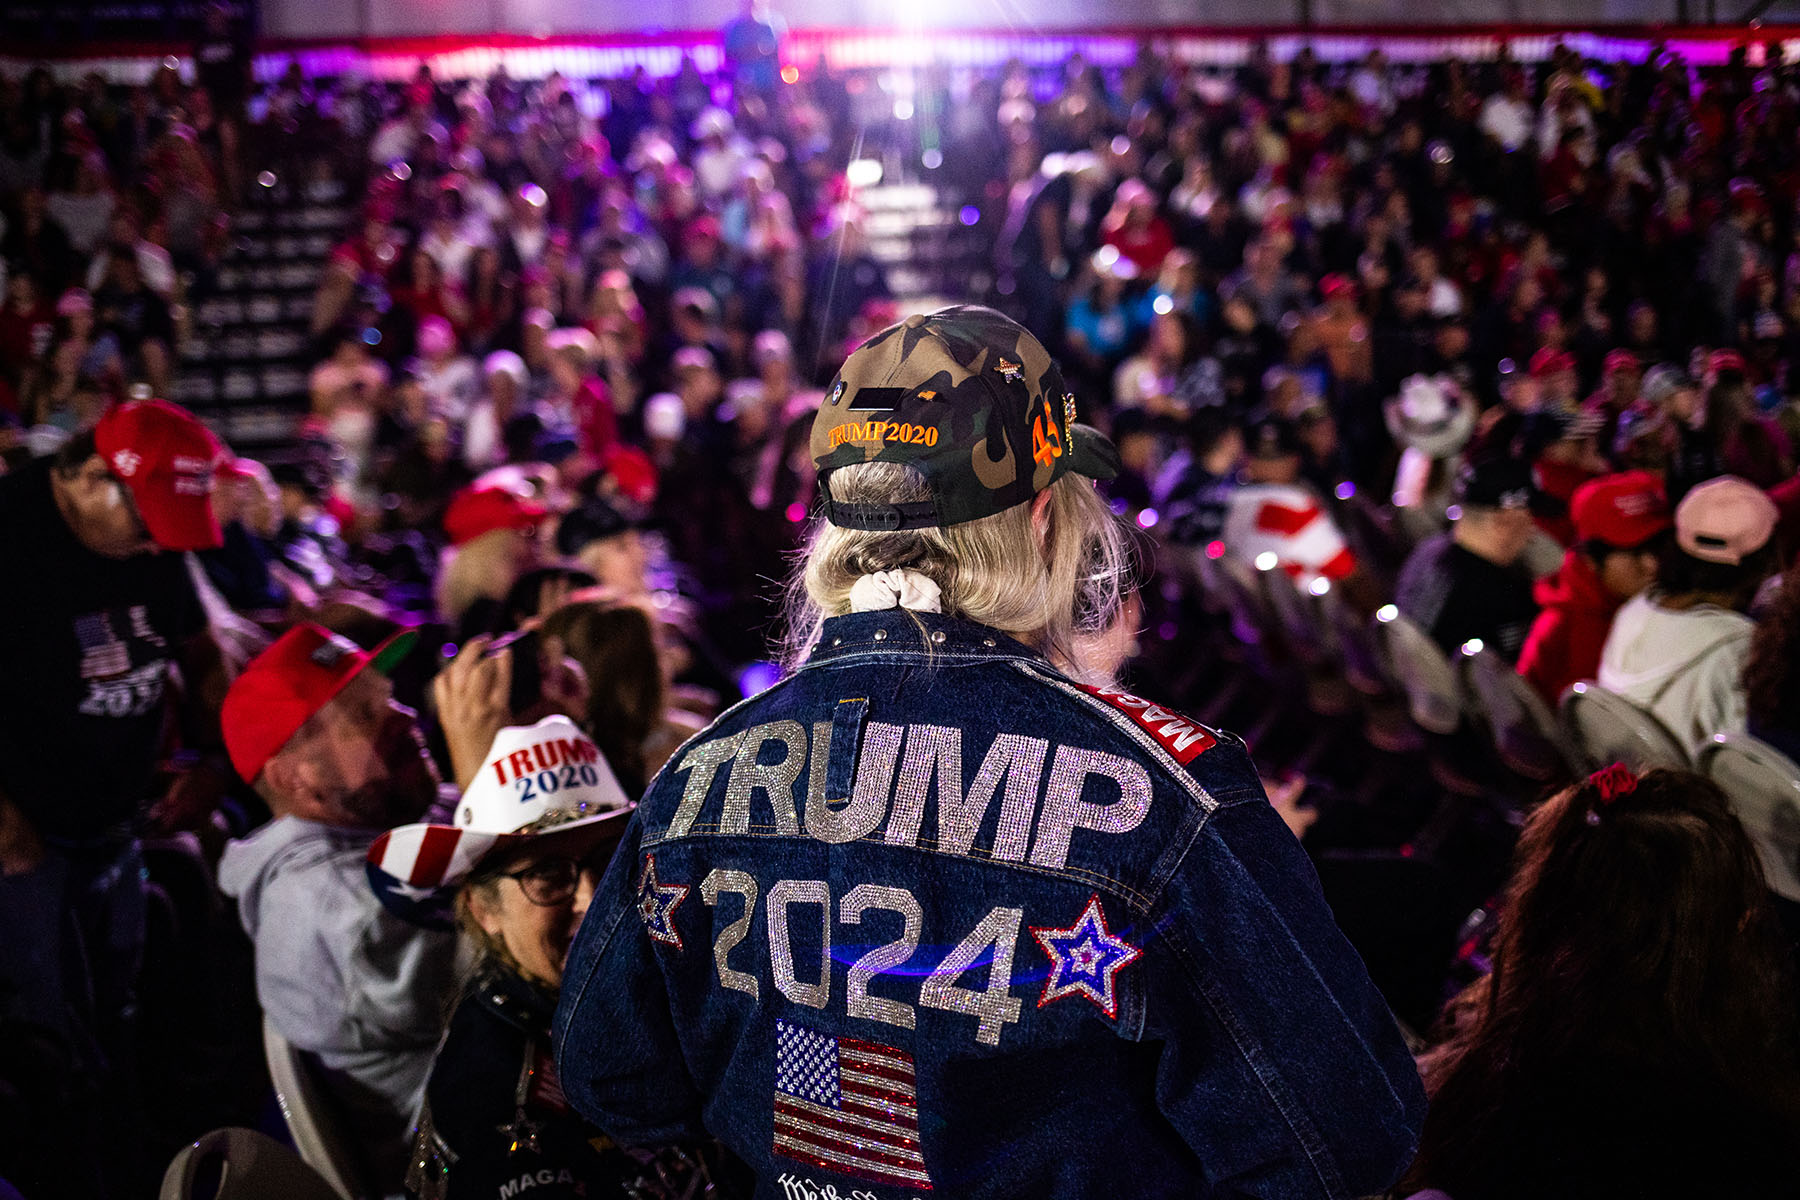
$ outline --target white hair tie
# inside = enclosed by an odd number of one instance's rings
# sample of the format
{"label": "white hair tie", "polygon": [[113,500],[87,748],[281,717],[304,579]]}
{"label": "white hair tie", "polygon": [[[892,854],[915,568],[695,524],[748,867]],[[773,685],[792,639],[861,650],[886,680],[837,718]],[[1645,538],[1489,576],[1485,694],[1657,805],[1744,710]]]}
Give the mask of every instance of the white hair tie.
{"label": "white hair tie", "polygon": [[916,611],[941,612],[940,600],[941,590],[938,584],[923,574],[909,569],[895,569],[862,575],[851,588],[849,599],[852,612],[879,611],[898,607]]}

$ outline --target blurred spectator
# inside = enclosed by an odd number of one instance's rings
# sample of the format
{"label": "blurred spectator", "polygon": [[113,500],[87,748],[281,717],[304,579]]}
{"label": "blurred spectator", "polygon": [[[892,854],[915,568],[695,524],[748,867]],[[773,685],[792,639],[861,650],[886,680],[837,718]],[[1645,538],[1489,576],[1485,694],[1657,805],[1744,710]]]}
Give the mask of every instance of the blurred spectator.
{"label": "blurred spectator", "polygon": [[1758,620],[1744,664],[1743,677],[1746,693],[1749,732],[1781,750],[1786,756],[1800,763],[1800,670],[1800,646],[1795,640],[1800,631],[1800,563],[1788,568],[1768,609]]}
{"label": "blurred spectator", "polygon": [[1442,531],[1451,502],[1455,463],[1469,440],[1477,421],[1474,400],[1447,378],[1416,375],[1403,380],[1399,393],[1383,404],[1387,429],[1402,449],[1393,484],[1391,500],[1401,525],[1416,541]]}
{"label": "blurred spectator", "polygon": [[1690,490],[1675,510],[1675,544],[1665,551],[1652,589],[1629,600],[1616,616],[1597,672],[1600,684],[1651,711],[1682,743],[1697,747],[1718,732],[1744,732],[1748,718],[1742,672],[1755,624],[1744,612],[1775,564],[1774,531],[1778,512],[1765,493],[1739,478],[1724,476]]}
{"label": "blurred spectator", "polygon": [[450,321],[442,315],[431,315],[421,320],[417,337],[419,357],[417,376],[426,400],[426,410],[430,415],[447,420],[455,426],[465,427],[471,416],[481,385],[476,364],[466,356],[458,353],[456,334]]}
{"label": "blurred spectator", "polygon": [[140,274],[137,256],[129,250],[113,249],[107,271],[93,297],[98,327],[115,339],[130,371],[146,379],[154,393],[165,392],[170,384],[175,330],[169,304],[145,284]]}
{"label": "blurred spectator", "polygon": [[48,212],[66,232],[72,251],[82,258],[91,258],[107,235],[117,200],[108,180],[104,158],[95,151],[82,156],[77,165],[71,188],[51,193],[47,206]]}
{"label": "blurred spectator", "polygon": [[1103,245],[1116,249],[1120,257],[1132,262],[1138,276],[1153,277],[1161,270],[1164,260],[1174,245],[1174,239],[1167,223],[1158,212],[1156,197],[1141,180],[1127,179],[1120,184],[1115,192],[1112,208],[1102,220],[1100,231]]}
{"label": "blurred spectator", "polygon": [[[207,819],[225,786],[218,746],[216,706],[224,669],[182,552],[219,546],[222,537],[209,497],[223,448],[191,415],[171,405],[150,401],[122,406],[45,458],[0,479],[0,550],[13,566],[0,589],[0,613],[18,640],[12,651],[22,685],[0,692],[0,988],[9,1016],[47,1031],[75,1057],[65,1084],[79,1091],[68,1136],[84,1157],[72,1162],[34,1164],[27,1181],[59,1179],[55,1194],[101,1194],[126,1187],[141,1129],[130,1108],[102,1099],[132,1095],[137,1085],[137,988],[146,935],[146,901],[139,833],[142,810],[157,799],[153,817],[165,828],[189,828]],[[184,728],[193,767],[158,795],[167,729]]]}
{"label": "blurred spectator", "polygon": [[1577,544],[1567,551],[1557,574],[1537,581],[1533,597],[1542,610],[1531,628],[1518,659],[1518,671],[1551,705],[1556,704],[1565,688],[1576,682],[1595,678],[1615,613],[1624,602],[1648,587],[1654,578],[1663,535],[1672,524],[1661,478],[1648,472],[1629,472],[1592,480],[1575,491],[1570,509]]}
{"label": "blurred spectator", "polygon": [[1529,580],[1517,565],[1534,530],[1531,507],[1538,498],[1528,467],[1512,459],[1492,458],[1469,465],[1457,478],[1453,493],[1459,511],[1451,530],[1422,542],[1408,557],[1396,582],[1394,600],[1400,612],[1419,624],[1447,654],[1454,654],[1473,638],[1510,661],[1517,658],[1536,611]]}
{"label": "blurred spectator", "polygon": [[536,534],[548,512],[541,502],[510,488],[475,484],[454,495],[447,508],[442,522],[451,542],[440,565],[435,596],[437,612],[459,631],[459,641],[475,633],[495,632],[502,603],[520,576],[539,564]]}
{"label": "blurred spectator", "polygon": [[1228,490],[1222,537],[1226,554],[1258,569],[1281,569],[1303,586],[1319,579],[1340,581],[1356,570],[1356,558],[1320,498],[1299,482],[1302,452],[1299,436],[1291,422],[1269,417],[1252,426],[1248,437],[1242,485]]}
{"label": "blurred spectator", "polygon": [[746,0],[740,14],[725,25],[721,37],[728,67],[736,88],[750,94],[773,91],[779,81],[781,44],[786,24],[779,15],[772,12],[763,0]]}
{"label": "blurred spectator", "polygon": [[1715,784],[1685,771],[1656,770],[1639,779],[1616,765],[1555,796],[1528,818],[1501,913],[1493,971],[1453,1001],[1445,1020],[1448,1039],[1421,1059],[1432,1104],[1408,1185],[1437,1187],[1461,1200],[1586,1193],[1655,1197],[1778,1192],[1792,1174],[1785,1150],[1800,1127],[1800,1071],[1790,961],[1768,902],[1755,850]]}
{"label": "blurred spectator", "polygon": [[704,721],[668,703],[668,669],[658,645],[658,632],[649,614],[637,604],[612,601],[577,601],[553,611],[542,626],[546,635],[559,638],[591,680],[588,710],[580,722],[605,750],[627,794],[635,797],[678,748],[704,726]]}

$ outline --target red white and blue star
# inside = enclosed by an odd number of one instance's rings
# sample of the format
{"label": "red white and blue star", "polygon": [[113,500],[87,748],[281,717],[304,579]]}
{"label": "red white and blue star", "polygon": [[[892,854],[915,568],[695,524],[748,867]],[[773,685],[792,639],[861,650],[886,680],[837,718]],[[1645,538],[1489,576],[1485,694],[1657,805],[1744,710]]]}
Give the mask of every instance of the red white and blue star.
{"label": "red white and blue star", "polygon": [[654,855],[647,857],[637,891],[637,908],[651,938],[673,945],[678,951],[684,947],[673,920],[675,911],[688,894],[689,888],[685,886],[661,884],[657,880]]}
{"label": "red white and blue star", "polygon": [[1052,963],[1038,1008],[1070,995],[1084,996],[1110,1018],[1117,1017],[1116,975],[1123,967],[1140,957],[1142,952],[1108,930],[1097,893],[1092,895],[1080,918],[1068,929],[1032,927],[1034,936]]}

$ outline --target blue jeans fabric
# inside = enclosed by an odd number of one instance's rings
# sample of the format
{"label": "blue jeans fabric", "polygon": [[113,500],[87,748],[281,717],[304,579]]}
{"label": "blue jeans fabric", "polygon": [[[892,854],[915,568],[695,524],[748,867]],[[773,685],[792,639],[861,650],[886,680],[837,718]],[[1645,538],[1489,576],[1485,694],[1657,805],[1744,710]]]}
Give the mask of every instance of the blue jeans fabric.
{"label": "blue jeans fabric", "polygon": [[757,1172],[760,1198],[1205,1196],[1352,1197],[1383,1191],[1408,1165],[1424,1114],[1424,1092],[1387,1008],[1325,906],[1311,864],[1268,802],[1242,742],[1122,693],[1087,691],[1004,634],[956,620],[895,610],[833,618],[807,665],[784,683],[726,713],[654,779],[592,903],[570,956],[554,1031],[562,1080],[572,1104],[625,1144],[714,1135]]}
{"label": "blue jeans fabric", "polygon": [[37,1024],[70,1036],[74,1043],[103,1046],[132,1015],[145,935],[146,906],[143,860],[136,840],[121,838],[84,846],[50,846],[38,868],[22,874],[0,875],[0,1009],[10,1018]]}

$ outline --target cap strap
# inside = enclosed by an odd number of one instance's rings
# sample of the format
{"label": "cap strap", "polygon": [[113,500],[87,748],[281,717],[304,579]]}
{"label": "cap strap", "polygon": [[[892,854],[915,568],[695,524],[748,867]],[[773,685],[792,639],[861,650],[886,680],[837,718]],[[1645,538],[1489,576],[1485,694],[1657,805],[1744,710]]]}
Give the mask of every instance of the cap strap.
{"label": "cap strap", "polygon": [[835,501],[827,495],[824,501],[824,514],[828,522],[839,527],[866,531],[885,532],[933,527],[942,524],[933,501],[924,501],[894,504],[852,504]]}

